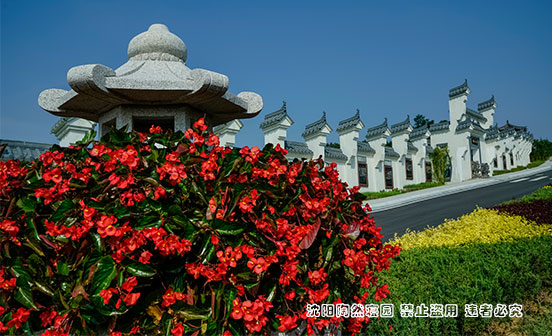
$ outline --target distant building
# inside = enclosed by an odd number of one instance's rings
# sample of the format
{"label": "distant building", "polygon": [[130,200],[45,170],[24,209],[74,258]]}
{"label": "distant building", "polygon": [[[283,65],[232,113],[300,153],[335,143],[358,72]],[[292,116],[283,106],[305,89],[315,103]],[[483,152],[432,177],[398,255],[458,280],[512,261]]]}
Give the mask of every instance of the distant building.
{"label": "distant building", "polygon": [[[513,125],[508,122],[502,128],[494,125],[494,114],[497,106],[494,96],[478,105],[476,111],[467,107],[467,98],[470,92],[467,81],[449,91],[449,119],[432,125],[415,128],[411,125],[409,116],[399,123],[388,125],[387,117],[382,124],[366,129],[365,140],[360,140],[360,133],[365,127],[358,110],[353,116],[340,122],[336,130],[339,136],[339,146],[328,146],[326,138],[334,130],[327,122],[325,112],[320,119],[306,126],[302,135],[304,142],[287,140],[287,129],[294,123],[287,111],[286,103],[277,111],[267,114],[260,127],[264,133],[264,143],[278,144],[288,150],[287,159],[311,159],[320,157],[327,163],[335,162],[342,178],[351,186],[360,186],[362,191],[377,191],[396,188],[402,188],[406,185],[421,183],[432,180],[432,163],[429,155],[436,146],[447,146],[449,150],[450,164],[448,170],[449,180],[455,182],[463,181],[479,176],[487,171],[490,176],[494,170],[508,169],[529,164],[533,138],[526,127]],[[227,136],[227,143],[234,143],[236,131],[230,135],[220,132],[221,136]],[[390,147],[387,142],[389,135],[392,139]]]}

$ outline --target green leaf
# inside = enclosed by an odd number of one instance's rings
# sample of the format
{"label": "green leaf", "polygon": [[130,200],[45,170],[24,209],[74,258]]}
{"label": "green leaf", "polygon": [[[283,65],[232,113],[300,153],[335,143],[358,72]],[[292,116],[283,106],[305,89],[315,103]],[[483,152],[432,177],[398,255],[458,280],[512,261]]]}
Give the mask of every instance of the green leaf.
{"label": "green leaf", "polygon": [[17,287],[14,292],[14,298],[24,306],[29,309],[33,309],[38,310],[38,308],[35,304],[32,295],[30,288],[24,287]]}
{"label": "green leaf", "polygon": [[57,266],[58,273],[65,276],[69,275],[70,271],[70,270],[66,262],[60,261],[58,261]]}
{"label": "green leaf", "polygon": [[127,258],[123,263],[124,265],[126,261],[126,270],[131,274],[138,277],[152,277],[156,274],[156,270],[150,266],[148,265],[143,264],[134,260],[130,259]]}
{"label": "green leaf", "polygon": [[57,208],[53,215],[51,216],[50,220],[56,223],[58,223],[65,217],[67,212],[68,212],[74,208],[74,203],[73,205],[72,199],[65,199]]}
{"label": "green leaf", "polygon": [[54,296],[54,292],[53,291],[50,287],[36,279],[34,283],[39,291],[47,295],[52,297]]}
{"label": "green leaf", "polygon": [[114,261],[111,256],[105,256],[99,261],[92,283],[92,293],[97,294],[102,290],[108,288],[112,280],[117,276],[116,265]]}
{"label": "green leaf", "polygon": [[158,226],[162,223],[163,219],[159,216],[144,216],[140,218],[139,218],[135,227],[137,229],[149,228]]}
{"label": "green leaf", "polygon": [[235,222],[229,222],[218,219],[215,219],[212,224],[212,228],[220,234],[227,235],[236,235],[244,231],[244,225],[243,223]]}
{"label": "green leaf", "polygon": [[37,204],[36,200],[34,200],[28,197],[26,197],[18,200],[16,204],[20,208],[26,213],[34,213],[36,208]]}
{"label": "green leaf", "polygon": [[119,219],[126,217],[130,215],[129,209],[121,205],[117,201],[116,205],[117,204],[112,210],[113,214]]}

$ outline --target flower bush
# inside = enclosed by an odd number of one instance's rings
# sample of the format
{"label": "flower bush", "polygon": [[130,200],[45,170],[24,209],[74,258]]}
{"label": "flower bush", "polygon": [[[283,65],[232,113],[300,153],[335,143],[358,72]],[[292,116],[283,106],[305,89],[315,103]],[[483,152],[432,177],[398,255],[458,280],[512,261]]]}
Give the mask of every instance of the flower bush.
{"label": "flower bush", "polygon": [[69,148],[54,147],[35,162],[0,161],[0,333],[39,333],[43,335],[136,334],[268,334],[274,331],[296,330],[313,334],[331,325],[355,333],[363,331],[369,319],[315,318],[307,316],[306,305],[314,303],[368,303],[385,298],[389,290],[377,281],[376,273],[389,267],[391,259],[399,253],[400,247],[382,243],[380,234],[357,188],[349,189],[339,178],[335,166],[324,167],[322,161],[286,161],[284,148],[277,147],[231,149],[219,146],[219,141],[200,118],[187,132],[165,133],[158,127],[152,127],[149,134],[112,131],[99,142],[92,141],[92,136]]}

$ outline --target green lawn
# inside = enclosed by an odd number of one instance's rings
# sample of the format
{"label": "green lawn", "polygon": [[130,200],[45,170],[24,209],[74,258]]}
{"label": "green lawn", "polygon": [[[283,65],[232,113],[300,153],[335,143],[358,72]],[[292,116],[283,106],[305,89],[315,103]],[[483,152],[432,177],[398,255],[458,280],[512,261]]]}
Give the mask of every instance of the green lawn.
{"label": "green lawn", "polygon": [[547,161],[542,160],[544,161],[535,161],[530,163],[526,166],[518,167],[508,170],[497,170],[493,171],[493,176],[495,176],[507,173],[519,171],[531,168],[534,168],[539,166],[545,162]]}
{"label": "green lawn", "polygon": [[415,184],[404,186],[403,190],[395,189],[389,191],[371,192],[364,192],[363,194],[369,199],[375,199],[387,197],[396,195],[412,191],[420,190],[434,187],[442,185],[442,184],[435,182],[424,182],[426,183]]}
{"label": "green lawn", "polygon": [[[380,283],[387,283],[391,292],[381,303],[394,303],[395,313],[393,318],[374,319],[369,325],[368,334],[373,335],[549,335],[552,318],[552,228],[536,224],[523,218],[500,213],[486,209],[479,209],[474,212],[430,230],[405,235],[392,241],[402,243],[403,251],[392,261],[390,269],[378,274]],[[469,318],[464,315],[464,304],[479,304],[523,304],[523,318]],[[433,304],[458,304],[458,318],[401,318],[400,313],[400,304],[427,305]],[[552,187],[548,186],[523,197],[520,201],[527,202],[552,198]]]}

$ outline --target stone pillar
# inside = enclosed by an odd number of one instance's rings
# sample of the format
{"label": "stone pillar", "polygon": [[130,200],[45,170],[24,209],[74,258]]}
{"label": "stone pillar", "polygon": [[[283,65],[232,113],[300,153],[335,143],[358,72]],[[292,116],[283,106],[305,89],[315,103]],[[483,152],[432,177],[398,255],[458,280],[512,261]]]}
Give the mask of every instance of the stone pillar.
{"label": "stone pillar", "polygon": [[285,148],[285,142],[287,135],[287,129],[294,123],[287,113],[287,106],[284,100],[282,107],[278,110],[274,112],[270,113],[266,115],[263,122],[261,123],[260,127],[264,134],[264,144],[266,145],[270,143],[275,146],[278,144],[283,148]]}
{"label": "stone pillar", "polygon": [[463,84],[457,87],[453,88],[449,90],[449,111],[450,129],[455,130],[458,124],[458,120],[460,120],[463,114],[466,113],[466,108],[467,98],[470,92],[467,81],[466,79]]}
{"label": "stone pillar", "polygon": [[494,115],[497,105],[495,101],[494,95],[488,100],[478,104],[478,110],[487,120],[487,121],[481,124],[482,127],[486,129],[490,127],[494,124]]}
{"label": "stone pillar", "polygon": [[59,145],[63,147],[67,147],[74,144],[79,141],[83,139],[86,134],[91,131],[95,129],[96,123],[85,119],[70,117],[66,117],[61,119],[51,128],[51,133],[54,134],[59,141]]}
{"label": "stone pillar", "polygon": [[220,144],[221,146],[232,147],[235,145],[235,136],[244,126],[242,122],[236,119],[225,124],[216,126],[212,129],[215,135],[219,136]]}
{"label": "stone pillar", "polygon": [[327,123],[326,118],[326,114],[327,113],[323,112],[322,118],[317,121],[306,126],[302,136],[307,144],[308,148],[313,152],[313,159],[317,159],[321,156],[324,161],[325,157],[325,151],[327,134],[328,136],[332,131],[331,127]]}
{"label": "stone pillar", "polygon": [[360,119],[360,112],[358,108],[356,113],[353,117],[340,121],[336,131],[339,135],[340,148],[343,154],[348,157],[344,170],[344,179],[348,182],[350,186],[359,186],[358,177],[358,168],[357,164],[358,156],[358,140],[360,131],[364,128],[364,124]]}

